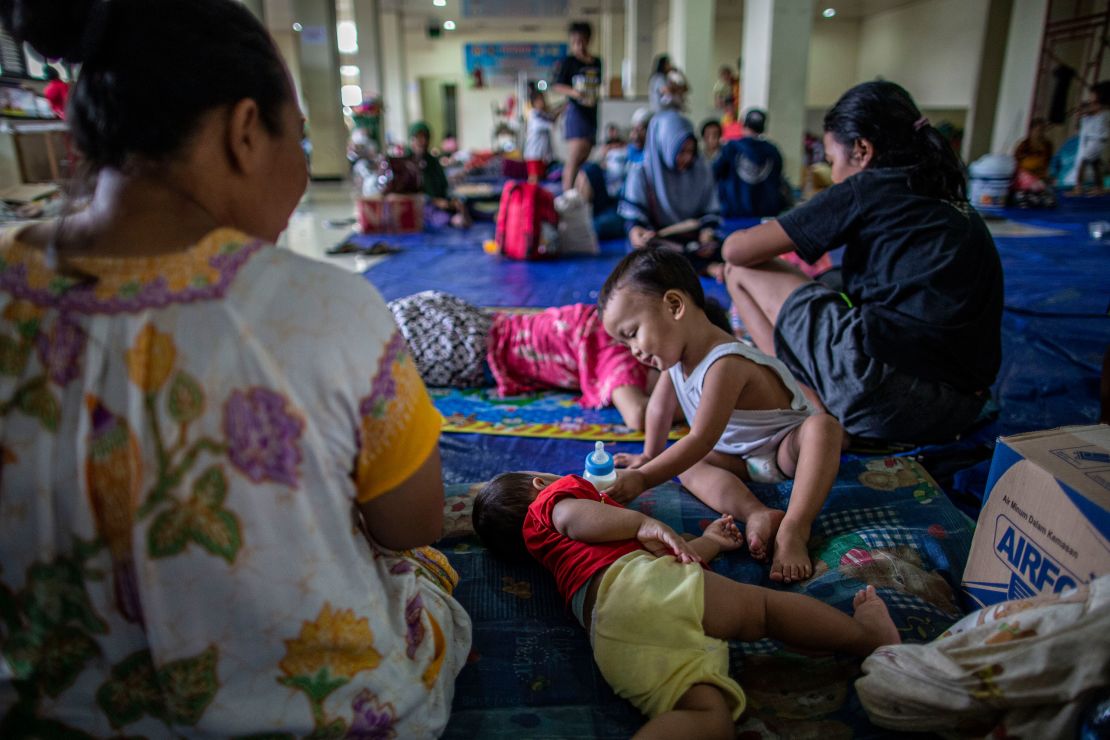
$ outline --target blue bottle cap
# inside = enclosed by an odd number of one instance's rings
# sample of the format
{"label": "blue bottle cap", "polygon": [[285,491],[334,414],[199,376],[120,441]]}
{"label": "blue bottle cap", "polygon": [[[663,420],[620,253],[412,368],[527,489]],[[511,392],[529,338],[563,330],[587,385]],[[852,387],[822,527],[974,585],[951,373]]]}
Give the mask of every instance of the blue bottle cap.
{"label": "blue bottle cap", "polygon": [[604,442],[598,441],[595,445],[595,450],[586,456],[585,469],[586,473],[599,477],[605,477],[611,475],[614,470],[614,464],[612,456],[604,450]]}

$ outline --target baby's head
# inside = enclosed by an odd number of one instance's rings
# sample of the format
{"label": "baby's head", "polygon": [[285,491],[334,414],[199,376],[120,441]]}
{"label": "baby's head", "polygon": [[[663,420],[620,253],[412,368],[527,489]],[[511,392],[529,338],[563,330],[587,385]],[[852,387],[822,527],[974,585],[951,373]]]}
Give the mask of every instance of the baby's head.
{"label": "baby's head", "polygon": [[540,491],[561,477],[556,475],[529,471],[505,472],[495,477],[481,489],[475,500],[472,511],[473,527],[480,540],[493,554],[506,560],[515,561],[526,560],[529,556],[525,547],[522,532],[524,521],[529,507]]}
{"label": "baby's head", "polygon": [[622,259],[606,281],[599,296],[598,306],[604,327],[613,339],[629,348],[638,361],[657,370],[666,370],[681,360],[687,340],[694,331],[703,330],[708,322],[731,334],[727,315],[718,303],[707,303],[700,280],[687,259],[677,252],[662,248],[649,248],[631,252]]}

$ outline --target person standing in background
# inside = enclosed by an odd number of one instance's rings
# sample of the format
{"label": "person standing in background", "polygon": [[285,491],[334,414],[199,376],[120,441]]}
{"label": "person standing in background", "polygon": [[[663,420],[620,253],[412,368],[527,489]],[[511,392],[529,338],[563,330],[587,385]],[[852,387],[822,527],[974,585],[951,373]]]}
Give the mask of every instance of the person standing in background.
{"label": "person standing in background", "polygon": [[664,90],[666,86],[668,73],[674,68],[668,54],[662,54],[657,57],[653,66],[653,72],[649,80],[649,107],[652,114],[663,109]]}
{"label": "person standing in background", "polygon": [[601,80],[601,59],[590,54],[588,48],[592,33],[591,24],[584,22],[574,22],[569,27],[570,55],[561,61],[555,75],[554,91],[569,98],[564,123],[564,137],[568,147],[567,160],[563,172],[563,190],[571,190],[581,166],[588,158],[597,138],[597,105]]}
{"label": "person standing in background", "polygon": [[69,84],[62,80],[58,71],[52,66],[46,65],[44,71],[45,78],[48,82],[44,88],[43,95],[49,103],[54,114],[60,119],[65,119],[65,112],[69,91]]}

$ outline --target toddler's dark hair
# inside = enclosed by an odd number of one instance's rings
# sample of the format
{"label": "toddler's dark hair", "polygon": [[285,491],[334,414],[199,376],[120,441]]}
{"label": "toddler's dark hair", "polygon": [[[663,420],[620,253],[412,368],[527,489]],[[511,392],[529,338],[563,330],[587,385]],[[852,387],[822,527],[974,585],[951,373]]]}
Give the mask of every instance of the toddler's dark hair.
{"label": "toddler's dark hair", "polygon": [[1110,80],[1102,80],[1091,87],[1092,91],[1096,99],[1100,106],[1110,106]]}
{"label": "toddler's dark hair", "polygon": [[530,558],[524,544],[522,529],[524,520],[535,493],[532,475],[518,472],[506,472],[495,477],[484,486],[477,495],[472,510],[472,521],[474,529],[484,546],[496,556],[509,561],[521,561]]}
{"label": "toddler's dark hair", "polygon": [[582,21],[577,21],[571,23],[568,29],[568,35],[572,35],[576,34],[581,35],[585,38],[587,42],[592,38],[592,28],[589,22]]}
{"label": "toddler's dark hair", "polygon": [[926,120],[910,95],[904,88],[892,82],[879,80],[860,84],[845,92],[824,118],[824,130],[831,133],[840,144],[850,150],[857,141],[865,139],[873,145],[874,153],[870,166],[881,168],[907,167],[910,189],[919,195],[957,202],[968,200],[964,165],[947,140]]}
{"label": "toddler's dark hair", "polygon": [[631,252],[621,260],[607,279],[600,292],[598,303],[599,313],[603,314],[607,304],[616,290],[627,287],[650,295],[662,296],[669,290],[680,290],[688,294],[696,306],[704,311],[711,322],[728,333],[732,333],[729,318],[724,308],[715,299],[707,299],[700,281],[692,266],[686,258],[675,251],[663,248],[648,248]]}

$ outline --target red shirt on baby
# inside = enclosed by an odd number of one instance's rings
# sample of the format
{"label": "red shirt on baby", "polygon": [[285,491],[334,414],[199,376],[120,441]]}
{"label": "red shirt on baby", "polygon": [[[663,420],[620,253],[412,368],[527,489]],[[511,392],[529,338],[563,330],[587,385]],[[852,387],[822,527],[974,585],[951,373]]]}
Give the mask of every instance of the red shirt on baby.
{"label": "red shirt on baby", "polygon": [[607,505],[624,508],[620,503],[600,494],[591,483],[576,475],[568,475],[545,488],[530,505],[522,529],[525,545],[530,554],[555,576],[557,588],[568,604],[577,590],[586,584],[596,572],[628,553],[643,548],[637,540],[629,539],[604,543],[588,543],[575,540],[559,532],[552,521],[552,512],[556,504],[564,498],[575,498],[601,502]]}

